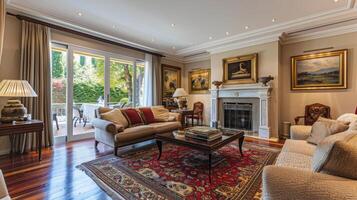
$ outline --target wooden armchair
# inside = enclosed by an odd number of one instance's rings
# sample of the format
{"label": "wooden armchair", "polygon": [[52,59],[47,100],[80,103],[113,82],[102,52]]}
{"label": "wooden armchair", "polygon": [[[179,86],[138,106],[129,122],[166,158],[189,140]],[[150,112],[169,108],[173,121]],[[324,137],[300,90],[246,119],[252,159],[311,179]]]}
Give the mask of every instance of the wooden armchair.
{"label": "wooden armchair", "polygon": [[201,102],[195,102],[193,106],[193,113],[195,114],[186,116],[186,119],[191,119],[192,121],[192,125],[195,118],[197,121],[197,125],[202,125],[203,123],[203,116],[204,104]]}
{"label": "wooden armchair", "polygon": [[330,113],[330,107],[322,104],[316,103],[315,104],[307,105],[305,107],[305,115],[303,116],[299,116],[295,117],[295,124],[298,124],[300,120],[300,119],[304,119],[304,125],[311,125],[320,117],[331,118]]}

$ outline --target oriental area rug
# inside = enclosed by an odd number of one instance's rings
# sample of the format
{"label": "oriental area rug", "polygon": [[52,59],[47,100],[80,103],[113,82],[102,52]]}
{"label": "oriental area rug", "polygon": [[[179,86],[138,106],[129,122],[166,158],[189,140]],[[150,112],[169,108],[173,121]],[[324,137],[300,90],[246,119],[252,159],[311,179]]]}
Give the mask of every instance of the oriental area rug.
{"label": "oriental area rug", "polygon": [[212,168],[211,183],[209,179],[208,164],[208,157],[201,152],[185,147],[178,146],[171,144],[164,144],[162,154],[160,160],[157,160],[159,151],[156,146],[151,146],[124,154],[117,157],[110,155],[88,162],[81,164],[78,168],[84,171],[110,196],[114,199],[201,199],[209,200],[212,199],[260,199],[261,195],[261,175],[264,166],[274,163],[280,149],[260,145],[247,142],[243,145],[244,156],[240,156],[238,145],[233,143],[222,148],[214,154],[213,161],[216,161]]}

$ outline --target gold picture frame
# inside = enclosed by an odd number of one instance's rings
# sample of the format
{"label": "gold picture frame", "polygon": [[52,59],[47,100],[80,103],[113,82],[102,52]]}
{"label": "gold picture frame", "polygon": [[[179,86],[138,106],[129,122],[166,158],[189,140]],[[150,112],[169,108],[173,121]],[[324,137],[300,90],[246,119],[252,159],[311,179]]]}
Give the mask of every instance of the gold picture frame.
{"label": "gold picture frame", "polygon": [[347,62],[348,50],[346,49],[333,51],[310,54],[295,56],[291,57],[291,90],[316,90],[339,89],[347,89]]}
{"label": "gold picture frame", "polygon": [[257,83],[258,77],[257,71],[258,63],[258,55],[256,52],[255,54],[233,57],[223,59],[223,83],[226,84],[242,84]]}
{"label": "gold picture frame", "polygon": [[170,98],[168,99],[172,98],[172,96],[176,89],[181,87],[181,68],[179,67],[162,64],[162,97],[163,99]]}
{"label": "gold picture frame", "polygon": [[192,94],[202,94],[209,93],[209,89],[211,88],[211,70],[209,69],[199,69],[191,71],[190,71],[188,75],[188,79],[189,93]]}

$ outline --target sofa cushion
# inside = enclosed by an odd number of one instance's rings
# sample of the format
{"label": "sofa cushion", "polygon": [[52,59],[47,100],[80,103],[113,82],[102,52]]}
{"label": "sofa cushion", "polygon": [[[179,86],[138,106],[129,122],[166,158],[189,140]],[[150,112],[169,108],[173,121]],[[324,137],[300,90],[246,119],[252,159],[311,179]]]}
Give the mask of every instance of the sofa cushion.
{"label": "sofa cushion", "polygon": [[151,109],[152,108],[139,108],[140,111],[142,115],[143,119],[146,125],[147,124],[154,123],[155,121],[155,117]]}
{"label": "sofa cushion", "polygon": [[157,122],[164,122],[169,121],[170,115],[170,114],[169,110],[165,108],[162,106],[154,106],[152,107],[151,108],[151,109],[154,115],[156,123]]}
{"label": "sofa cushion", "polygon": [[321,171],[328,174],[334,175],[357,180],[357,134],[354,134],[354,136],[342,141],[338,141],[336,142],[331,150],[330,154],[328,158],[322,167]]}
{"label": "sofa cushion", "polygon": [[312,170],[315,172],[319,172],[322,170],[323,166],[327,161],[331,151],[333,148],[334,144],[338,141],[342,141],[347,140],[353,136],[357,131],[346,131],[344,132],[329,136],[322,140],[317,146],[312,159]]}
{"label": "sofa cushion", "polygon": [[352,113],[346,113],[344,114],[343,114],[336,119],[339,121],[347,122],[351,123],[357,120],[357,115]]}
{"label": "sofa cushion", "polygon": [[295,140],[287,139],[284,144],[283,149],[282,147],[282,152],[289,152],[303,154],[308,156],[312,156],[314,154],[316,147],[316,145],[311,144],[304,140]]}
{"label": "sofa cushion", "polygon": [[311,134],[307,139],[307,141],[313,144],[317,144],[323,140],[327,136],[342,132],[348,129],[349,128],[348,124],[350,123],[348,122],[344,122],[336,120],[328,119],[322,117],[318,117],[320,118],[312,125],[312,129]]}
{"label": "sofa cushion", "polygon": [[307,155],[297,153],[289,152],[281,152],[278,157],[275,164],[276,166],[289,167],[302,169],[311,170],[311,163],[312,157]]}
{"label": "sofa cushion", "polygon": [[144,121],[141,116],[138,110],[131,108],[127,108],[129,109],[123,109],[122,112],[123,114],[126,118],[129,124],[129,127],[139,126],[144,124]]}
{"label": "sofa cushion", "polygon": [[113,110],[103,113],[99,116],[101,116],[101,119],[113,122],[114,124],[121,125],[125,128],[126,128],[130,125],[129,124],[126,118],[123,114],[120,109],[113,109]]}
{"label": "sofa cushion", "polygon": [[155,130],[154,128],[147,125],[143,125],[141,126],[131,127],[126,129],[122,132],[119,133],[115,135],[115,141],[119,144],[123,144],[144,138],[152,136],[155,134]]}
{"label": "sofa cushion", "polygon": [[309,136],[311,133],[312,126],[300,125],[293,125],[290,127],[290,131],[291,139],[298,140],[306,140]]}
{"label": "sofa cushion", "polygon": [[173,121],[175,122],[164,122],[154,123],[147,125],[155,129],[156,133],[162,133],[170,131],[176,130],[180,128],[181,128],[181,123],[177,121]]}

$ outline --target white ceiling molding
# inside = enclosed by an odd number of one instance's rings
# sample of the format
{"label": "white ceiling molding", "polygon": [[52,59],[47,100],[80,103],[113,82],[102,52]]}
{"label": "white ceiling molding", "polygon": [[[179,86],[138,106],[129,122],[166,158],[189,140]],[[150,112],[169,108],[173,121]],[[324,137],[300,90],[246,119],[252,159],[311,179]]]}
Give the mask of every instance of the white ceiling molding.
{"label": "white ceiling molding", "polygon": [[44,15],[43,14],[31,9],[20,6],[12,3],[11,0],[7,0],[7,10],[14,13],[19,14],[40,20],[49,23],[64,27],[70,29],[82,32],[88,34],[106,39],[117,42],[134,47],[139,48],[157,53],[162,53],[163,51],[136,43],[113,36],[96,31],[77,25],[60,20]]}

